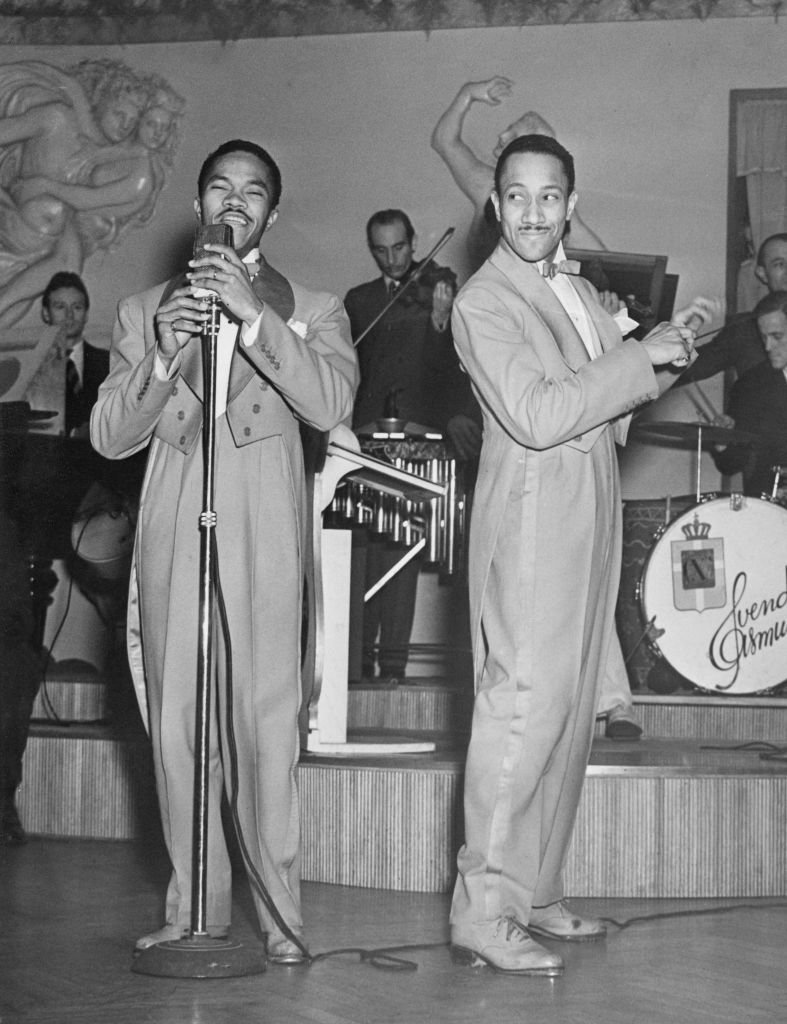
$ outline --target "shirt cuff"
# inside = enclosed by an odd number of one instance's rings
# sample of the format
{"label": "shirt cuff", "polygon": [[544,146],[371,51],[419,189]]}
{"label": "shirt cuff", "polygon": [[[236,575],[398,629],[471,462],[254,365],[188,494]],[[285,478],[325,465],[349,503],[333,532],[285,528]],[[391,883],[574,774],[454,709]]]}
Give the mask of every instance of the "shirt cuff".
{"label": "shirt cuff", "polygon": [[164,382],[172,380],[179,371],[181,360],[180,353],[174,359],[168,372],[157,350],[154,359],[154,374],[157,379]]}
{"label": "shirt cuff", "polygon": [[264,306],[258,316],[252,324],[247,327],[242,327],[240,334],[241,341],[244,347],[250,347],[255,344],[258,338],[264,313]]}

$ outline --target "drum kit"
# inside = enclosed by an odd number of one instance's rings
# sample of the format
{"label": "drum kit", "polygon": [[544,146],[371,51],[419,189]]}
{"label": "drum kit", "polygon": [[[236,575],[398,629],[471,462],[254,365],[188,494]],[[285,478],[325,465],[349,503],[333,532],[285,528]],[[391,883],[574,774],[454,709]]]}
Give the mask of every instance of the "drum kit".
{"label": "drum kit", "polygon": [[[662,522],[649,537],[651,546],[640,566],[634,596],[651,657],[651,668],[662,657],[682,680],[718,695],[770,693],[787,680],[787,512],[778,499],[780,478],[787,470],[775,465],[773,493],[756,498],[738,494],[703,494],[700,489],[698,461],[696,494],[665,502]],[[646,422],[635,427],[630,438],[644,442],[702,449],[716,445],[749,444],[757,438],[738,430],[697,422]],[[632,524],[636,532],[635,516],[645,511],[642,507],[624,511],[624,548],[621,601],[631,597],[622,591],[631,584]],[[618,627],[625,655],[632,633],[621,627],[621,607],[618,603]],[[642,537],[632,545],[642,549]]]}

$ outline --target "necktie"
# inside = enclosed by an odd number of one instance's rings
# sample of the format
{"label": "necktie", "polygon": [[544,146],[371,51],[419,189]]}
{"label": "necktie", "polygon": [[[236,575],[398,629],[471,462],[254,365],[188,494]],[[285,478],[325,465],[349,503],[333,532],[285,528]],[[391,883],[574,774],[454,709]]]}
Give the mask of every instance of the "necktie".
{"label": "necktie", "polygon": [[397,281],[389,281],[388,287],[389,297],[392,299],[398,292],[401,284]]}
{"label": "necktie", "polygon": [[66,362],[66,391],[67,395],[76,395],[81,389],[81,383],[79,373],[75,364],[70,354],[68,354]]}
{"label": "necktie", "polygon": [[544,278],[551,279],[555,277],[557,273],[563,273],[577,275],[580,273],[581,265],[579,261],[571,260],[566,259],[558,262],[544,261],[542,268],[542,274]]}
{"label": "necktie", "polygon": [[246,268],[250,278],[253,279],[259,273],[260,265],[258,262],[246,262],[244,264]]}

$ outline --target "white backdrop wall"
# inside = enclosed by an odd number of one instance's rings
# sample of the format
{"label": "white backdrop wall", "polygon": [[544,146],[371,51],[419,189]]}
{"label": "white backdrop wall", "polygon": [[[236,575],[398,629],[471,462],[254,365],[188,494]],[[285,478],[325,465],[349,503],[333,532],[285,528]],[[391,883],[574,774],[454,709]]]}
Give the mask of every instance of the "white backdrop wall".
{"label": "white backdrop wall", "polygon": [[[503,73],[515,81],[514,95],[497,109],[479,105],[467,119],[469,142],[489,154],[499,132],[528,108],[542,113],[577,159],[580,210],[611,250],[668,254],[668,271],[680,274],[679,302],[699,293],[724,295],[729,91],[785,85],[787,22],[748,18],[441,31],[241,41],[237,43],[155,44],[111,49],[82,47],[0,48],[0,64],[37,59],[66,67],[85,57],[110,56],[141,72],[160,72],[187,99],[183,142],[152,222],[127,234],[113,251],[89,257],[83,272],[92,297],[91,336],[107,338],[117,299],[163,279],[181,265],[192,235],[194,183],[203,156],[218,143],[236,135],[254,138],[270,149],[281,164],[285,184],[280,217],[264,247],[275,265],[303,283],[344,293],[353,284],[375,275],[365,244],[363,227],[370,212],[385,206],[401,206],[412,215],[424,254],[450,224],[458,230],[440,257],[464,275],[462,240],[472,210],[428,142],[433,125],[463,82]],[[650,452],[643,456],[649,465],[626,468],[630,495],[691,491],[691,455]],[[691,418],[691,408],[672,398],[668,418]]]}

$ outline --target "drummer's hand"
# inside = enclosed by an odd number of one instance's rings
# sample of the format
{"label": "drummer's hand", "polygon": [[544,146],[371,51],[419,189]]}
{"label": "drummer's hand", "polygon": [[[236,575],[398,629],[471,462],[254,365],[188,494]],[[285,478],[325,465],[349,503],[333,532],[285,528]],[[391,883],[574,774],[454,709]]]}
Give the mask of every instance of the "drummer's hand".
{"label": "drummer's hand", "polygon": [[446,433],[454,449],[459,460],[465,461],[476,457],[480,451],[482,438],[482,432],[480,426],[470,417],[463,414],[459,414],[451,418],[446,425]]}
{"label": "drummer's hand", "polygon": [[724,300],[719,297],[709,298],[699,296],[694,298],[689,305],[674,313],[671,319],[671,323],[678,326],[691,328],[695,332],[712,321],[716,317],[723,316],[725,307]]}
{"label": "drummer's hand", "polygon": [[689,365],[696,357],[694,350],[694,331],[687,327],[669,323],[660,323],[654,328],[642,339],[641,343],[646,350],[653,366],[672,364],[681,367]]}
{"label": "drummer's hand", "polygon": [[[732,430],[735,426],[735,420],[730,416],[724,413],[720,413],[713,417],[711,424],[713,426]],[[714,451],[719,452],[725,451],[728,446],[727,444],[713,444]]]}

